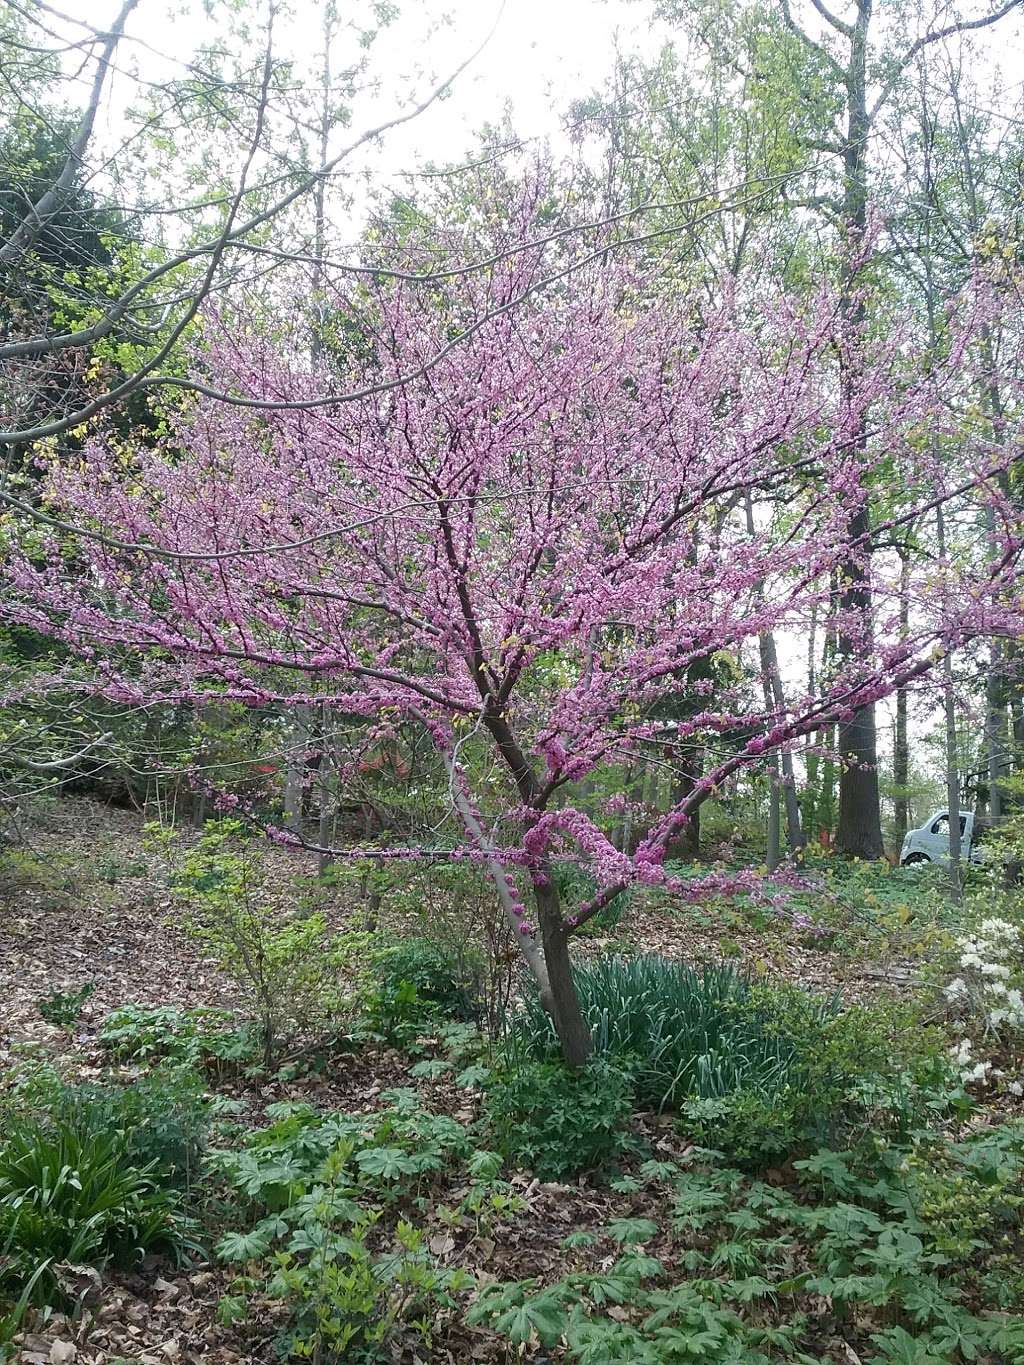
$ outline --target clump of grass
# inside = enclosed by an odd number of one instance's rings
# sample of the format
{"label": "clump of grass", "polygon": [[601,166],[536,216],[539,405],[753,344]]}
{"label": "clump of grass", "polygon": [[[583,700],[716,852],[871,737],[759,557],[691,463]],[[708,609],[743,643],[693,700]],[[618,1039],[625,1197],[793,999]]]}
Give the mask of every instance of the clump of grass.
{"label": "clump of grass", "polygon": [[[594,1038],[595,1052],[626,1065],[632,1075],[637,1102],[656,1108],[678,1108],[686,1097],[716,1099],[740,1090],[777,1094],[790,1082],[799,1049],[758,1001],[759,985],[730,965],[708,966],[699,971],[652,954],[626,958],[611,956],[576,968],[575,979],[582,1010]],[[530,997],[513,1023],[512,1047],[539,1061],[557,1055],[557,1041],[551,1021],[536,997]],[[808,996],[803,1028],[823,1025],[839,1011],[835,999]]]}

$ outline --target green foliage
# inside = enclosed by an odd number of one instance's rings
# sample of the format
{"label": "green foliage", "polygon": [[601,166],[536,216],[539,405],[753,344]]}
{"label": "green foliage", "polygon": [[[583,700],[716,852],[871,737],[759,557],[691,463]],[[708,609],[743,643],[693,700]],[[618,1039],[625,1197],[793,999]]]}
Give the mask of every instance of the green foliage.
{"label": "green foliage", "polygon": [[126,1003],[109,1012],[102,1021],[97,1039],[117,1060],[146,1062],[160,1057],[190,1063],[199,1059],[198,1029],[195,1015],[177,1006],[150,1007]]}
{"label": "green foliage", "polygon": [[10,848],[0,852],[0,903],[16,904],[27,893],[45,909],[58,909],[72,905],[78,879],[54,860],[46,859],[26,850]]}
{"label": "green foliage", "polygon": [[570,1071],[558,1062],[514,1062],[505,1071],[496,1073],[487,1085],[485,1112],[497,1148],[511,1160],[534,1171],[540,1178],[557,1180],[602,1167],[622,1153],[626,1145],[626,1129],[632,1106],[631,1080],[612,1063],[600,1056],[578,1071]]}
{"label": "green foliage", "polygon": [[[571,917],[579,908],[596,895],[599,888],[597,880],[589,870],[577,863],[558,859],[552,866],[552,873],[566,917]],[[626,890],[618,894],[599,912],[586,922],[579,932],[584,936],[606,935],[618,928],[630,902],[630,891]]]}
{"label": "green foliage", "polygon": [[120,1143],[127,1159],[154,1172],[163,1184],[190,1186],[197,1175],[207,1139],[210,1107],[202,1077],[188,1067],[172,1063],[159,1066],[126,1085],[94,1084],[65,1087],[51,1106],[51,1112],[78,1131],[114,1135]]}
{"label": "green foliage", "polygon": [[[811,1363],[846,1355],[876,1362],[1020,1361],[1024,1356],[1024,1328],[1012,1262],[1020,1250],[1019,1198],[1024,1186],[1024,1128],[1008,1125],[955,1144],[933,1137],[894,1147],[873,1143],[851,1152],[824,1150],[797,1164],[802,1184],[789,1190],[722,1167],[682,1172],[665,1162],[644,1163],[639,1176],[664,1186],[665,1219],[621,1218],[609,1224],[604,1235],[629,1250],[542,1288],[532,1280],[486,1286],[469,1311],[469,1322],[489,1324],[517,1347],[564,1345],[567,1359],[581,1365],[660,1365],[697,1360],[724,1365],[766,1365],[772,1361]],[[953,1251],[944,1241],[959,1208],[966,1211],[972,1235]],[[595,1235],[581,1228],[563,1243],[567,1251],[594,1245]],[[637,1248],[656,1241],[658,1256]]]}
{"label": "green foliage", "polygon": [[95,990],[95,982],[85,982],[79,989],[64,992],[60,991],[53,991],[38,1001],[39,1013],[45,1021],[66,1029],[71,1029],[77,1024],[85,1004]]}
{"label": "green foliage", "polygon": [[[345,886],[348,898],[361,897],[375,926],[395,924],[398,951],[407,943],[430,943],[430,955],[439,959],[442,975],[452,978],[436,1001],[451,1015],[470,1018],[491,1036],[498,1036],[511,985],[511,965],[515,960],[511,931],[492,885],[478,865],[460,860],[423,863],[402,860],[398,865],[346,860],[332,865],[320,881]],[[417,982],[409,974],[425,1000],[430,999],[429,982]],[[412,801],[422,803],[423,788]],[[395,800],[393,791],[386,799]]]}
{"label": "green foliage", "polygon": [[460,962],[440,944],[425,938],[406,938],[391,946],[372,952],[369,957],[369,984],[363,998],[363,1008],[371,1031],[388,1042],[400,1046],[409,1046],[419,1035],[428,1033],[443,1019],[471,1019],[475,1013],[472,986],[466,979]]}
{"label": "green foliage", "polygon": [[191,1067],[206,1066],[218,1071],[227,1065],[249,1063],[259,1056],[259,1043],[251,1028],[233,1028],[234,1016],[228,1010],[210,1009],[185,1009],[175,1006],[152,1007],[127,1004],[112,1010],[103,1020],[98,1035],[99,1041],[118,1061],[146,1063],[161,1059]]}
{"label": "green foliage", "polygon": [[[284,1355],[364,1362],[391,1359],[389,1343],[399,1325],[429,1346],[431,1321],[439,1306],[452,1304],[451,1296],[470,1282],[464,1272],[433,1266],[421,1231],[400,1217],[395,1225],[391,1249],[383,1254],[373,1249],[373,1234],[385,1210],[417,1201],[425,1183],[448,1165],[466,1163],[469,1185],[461,1218],[479,1208],[484,1199],[501,1197],[495,1180],[501,1161],[492,1153],[473,1151],[465,1127],[446,1116],[425,1109],[411,1089],[386,1093],[390,1111],[374,1115],[320,1114],[307,1105],[285,1104],[270,1106],[271,1127],[249,1135],[241,1149],[215,1153],[214,1163],[257,1220],[245,1228],[227,1233],[216,1248],[221,1260],[238,1263],[267,1262],[266,1294],[287,1301],[291,1320],[279,1347]],[[244,1311],[244,1301],[232,1304],[233,1316]]]}
{"label": "green foliage", "polygon": [[[625,958],[609,956],[576,969],[575,977],[582,1010],[592,1032],[596,1053],[616,1060],[632,1072],[638,1102],[655,1107],[676,1106],[686,1096],[718,1097],[750,1085],[765,1091],[776,1089],[787,1068],[788,1052],[781,1040],[765,1029],[757,1015],[746,1010],[753,987],[751,981],[730,966],[706,967],[702,973],[653,955]],[[551,1019],[536,997],[528,997],[514,1025],[515,1044],[534,1057],[551,1056],[556,1046]],[[835,1007],[824,1001],[819,1005],[823,1015]]]}
{"label": "green foliage", "polygon": [[153,1251],[176,1253],[186,1243],[185,1228],[174,1194],[161,1187],[153,1166],[138,1166],[129,1156],[122,1134],[83,1128],[72,1122],[23,1120],[9,1125],[0,1154],[0,1240],[10,1245],[6,1274],[19,1278],[33,1273],[42,1261],[85,1262],[113,1258],[123,1261]]}
{"label": "green foliage", "polygon": [[[608,957],[575,970],[582,1011],[592,1031],[597,1056],[607,1058],[630,1075],[640,1105],[679,1110],[685,1128],[703,1145],[713,1146],[738,1161],[755,1165],[784,1157],[794,1149],[826,1141],[858,1123],[883,1123],[905,1128],[931,1091],[950,1082],[940,1040],[905,1012],[854,1008],[841,1011],[837,1001],[790,988],[761,986],[729,966],[709,967],[701,973],[655,956],[629,958]],[[551,1020],[536,998],[530,997],[513,1025],[513,1050],[533,1058],[554,1058],[558,1049]],[[914,1046],[910,1056],[900,1060],[910,1038]]]}
{"label": "green foliage", "polygon": [[214,956],[222,970],[242,987],[245,999],[252,1002],[252,1023],[257,1031],[265,1068],[271,1070],[301,1041],[319,1040],[335,1031],[347,1002],[340,986],[340,970],[353,948],[352,941],[329,942],[326,923],[321,913],[302,916],[290,910],[270,908],[260,893],[257,862],[242,822],[235,820],[207,822],[201,840],[183,857],[172,884],[191,909],[190,930]]}

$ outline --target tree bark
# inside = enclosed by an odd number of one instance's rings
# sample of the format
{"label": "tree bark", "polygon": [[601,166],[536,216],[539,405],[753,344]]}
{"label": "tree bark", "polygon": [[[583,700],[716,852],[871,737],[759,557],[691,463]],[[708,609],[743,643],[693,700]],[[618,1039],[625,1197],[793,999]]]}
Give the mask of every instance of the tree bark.
{"label": "tree bark", "polygon": [[[883,855],[874,704],[858,707],[839,727],[838,748],[842,757],[837,844],[839,852],[873,861]],[[849,60],[845,74],[847,98],[847,125],[843,145],[843,220],[847,251],[859,251],[867,226],[867,153],[872,124],[867,109],[867,68],[868,40],[873,0],[857,0],[855,17],[850,34]],[[847,528],[852,543],[864,547],[843,565],[842,574],[846,584],[840,591],[839,606],[860,624],[856,639],[844,631],[838,638],[838,652],[848,660],[870,647],[871,613],[870,559],[866,541],[871,528],[867,501],[851,515]],[[863,303],[856,293],[857,273],[851,267],[844,279],[844,311],[853,332],[860,328],[866,315]],[[859,376],[860,357],[856,347],[840,381],[851,394]],[[851,443],[854,451],[863,455],[867,444],[866,418],[862,418]]]}
{"label": "tree bark", "polygon": [[[949,874],[952,893],[955,900],[960,901],[962,892],[958,748],[952,656],[947,648],[943,661],[943,701],[945,724],[946,785],[949,826]],[[945,517],[940,504],[936,510],[938,560],[945,570],[946,554]]]}
{"label": "tree bark", "polygon": [[[908,692],[905,686],[897,689],[895,727],[893,751],[894,823],[895,854],[898,859],[909,824],[909,749],[908,726]],[[905,638],[909,631],[909,555],[904,553],[901,558],[900,609],[900,635]]]}
{"label": "tree bark", "polygon": [[552,879],[541,872],[541,877],[534,879],[534,898],[537,909],[548,980],[548,997],[544,1002],[551,1015],[561,1044],[563,1057],[569,1067],[578,1068],[584,1065],[594,1050],[592,1036],[581,1009],[573,978],[567,936],[563,923],[557,890]]}

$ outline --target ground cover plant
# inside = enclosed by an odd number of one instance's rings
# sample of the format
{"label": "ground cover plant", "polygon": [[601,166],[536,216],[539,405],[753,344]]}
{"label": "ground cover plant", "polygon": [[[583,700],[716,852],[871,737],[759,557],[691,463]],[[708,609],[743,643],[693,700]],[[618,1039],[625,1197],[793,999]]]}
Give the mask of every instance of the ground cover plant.
{"label": "ground cover plant", "polygon": [[[975,1029],[976,1059],[992,1061],[980,1076],[958,1058],[964,1019],[946,993],[960,968],[957,931],[970,934],[973,909],[932,914],[932,885],[907,874],[891,890],[914,909],[898,933],[922,932],[920,979],[912,1000],[879,996],[879,984],[862,973],[892,950],[889,931],[802,949],[805,931],[792,917],[769,917],[760,932],[764,955],[774,937],[834,972],[831,990],[748,969],[735,959],[696,969],[666,955],[609,953],[598,939],[576,969],[596,1043],[594,1058],[578,1072],[565,1068],[551,1023],[524,980],[496,1040],[472,1010],[458,958],[418,934],[396,942],[387,925],[411,926],[405,910],[376,929],[350,927],[365,923],[358,895],[338,920],[334,890],[319,906],[348,947],[361,934],[365,950],[346,956],[346,1044],[324,1059],[274,1061],[268,1071],[246,1005],[118,1004],[97,1010],[95,993],[73,1029],[40,1019],[37,992],[26,992],[24,1026],[45,1030],[43,1057],[28,1053],[7,1072],[4,1131],[30,1132],[39,1153],[62,1134],[75,1133],[74,1160],[114,1189],[116,1212],[96,1213],[93,1184],[80,1220],[66,1187],[57,1217],[5,1223],[3,1311],[9,1315],[13,1353],[38,1340],[74,1344],[89,1359],[86,1331],[108,1331],[94,1315],[112,1296],[139,1295],[138,1268],[159,1290],[144,1319],[154,1349],[174,1331],[216,1356],[240,1349],[249,1359],[360,1358],[368,1362],[476,1354],[476,1359],[839,1361],[848,1345],[864,1361],[1015,1361],[1020,1307],[1019,1242],[1024,1142],[1006,1069],[1010,1033]],[[667,919],[692,951],[700,923],[684,904]],[[35,1167],[20,1179],[34,1190],[49,1189],[45,1172]],[[111,1000],[101,972],[88,969],[104,1005]],[[194,951],[195,935],[179,929],[177,952]],[[710,954],[722,932],[713,922],[702,931]],[[723,917],[757,908],[721,901]],[[103,1351],[131,1359],[127,1338]],[[858,886],[898,874],[859,874]]]}

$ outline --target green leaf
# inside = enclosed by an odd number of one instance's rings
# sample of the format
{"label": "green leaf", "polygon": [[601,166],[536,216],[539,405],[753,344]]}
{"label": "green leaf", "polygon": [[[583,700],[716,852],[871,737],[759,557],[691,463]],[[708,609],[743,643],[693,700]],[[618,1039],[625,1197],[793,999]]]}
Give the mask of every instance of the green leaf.
{"label": "green leaf", "polygon": [[499,1174],[503,1165],[503,1158],[499,1153],[483,1150],[478,1150],[473,1152],[467,1163],[469,1172],[474,1179],[487,1180],[492,1180]]}
{"label": "green leaf", "polygon": [[642,1218],[622,1218],[613,1220],[608,1225],[609,1235],[617,1242],[623,1245],[641,1244],[647,1242],[658,1233],[658,1225],[650,1219]]}
{"label": "green leaf", "polygon": [[355,1162],[365,1174],[377,1176],[386,1180],[394,1180],[403,1175],[416,1174],[422,1167],[422,1161],[398,1148],[388,1146],[367,1149],[355,1155]]}
{"label": "green leaf", "polygon": [[261,1224],[248,1232],[227,1232],[216,1246],[216,1255],[223,1261],[236,1263],[259,1259],[268,1252],[273,1240],[273,1231]]}
{"label": "green leaf", "polygon": [[567,1314],[561,1304],[553,1295],[544,1293],[507,1310],[495,1319],[493,1325],[496,1330],[505,1334],[514,1345],[526,1345],[534,1332],[542,1345],[548,1347],[556,1345],[565,1333],[568,1322]]}

